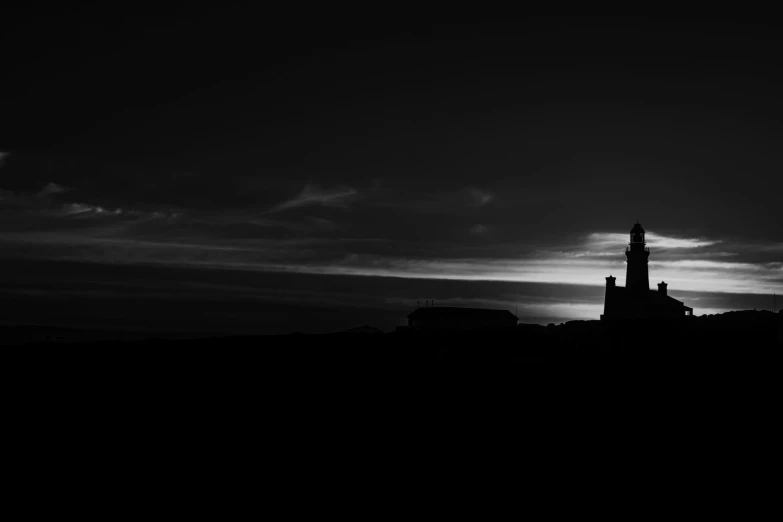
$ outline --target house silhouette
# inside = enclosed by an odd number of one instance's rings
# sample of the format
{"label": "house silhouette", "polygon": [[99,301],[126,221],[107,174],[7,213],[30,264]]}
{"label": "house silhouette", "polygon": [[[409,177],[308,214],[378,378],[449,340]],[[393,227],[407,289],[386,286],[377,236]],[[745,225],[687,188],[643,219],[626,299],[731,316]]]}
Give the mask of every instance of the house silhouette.
{"label": "house silhouette", "polygon": [[437,331],[464,331],[482,328],[515,327],[518,323],[518,317],[507,310],[497,309],[487,309],[452,307],[426,307],[417,309],[408,315],[408,327],[416,330]]}
{"label": "house silhouette", "polygon": [[645,232],[641,225],[637,222],[630,231],[630,241],[625,253],[627,262],[626,283],[625,288],[616,286],[616,278],[610,275],[606,280],[605,305],[601,320],[607,320],[637,318],[677,318],[693,315],[693,309],[668,295],[667,283],[663,282],[659,283],[657,291],[651,291],[649,287],[648,259],[650,255],[650,249],[646,246]]}

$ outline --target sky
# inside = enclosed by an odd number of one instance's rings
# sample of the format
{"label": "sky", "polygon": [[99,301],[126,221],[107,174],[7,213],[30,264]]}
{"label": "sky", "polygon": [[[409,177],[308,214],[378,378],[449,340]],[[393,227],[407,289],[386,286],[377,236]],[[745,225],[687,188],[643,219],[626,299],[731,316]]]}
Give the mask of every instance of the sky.
{"label": "sky", "polygon": [[741,309],[772,309],[774,293],[783,294],[782,188],[783,82],[779,66],[782,32],[765,19],[674,19],[639,17],[533,17],[505,20],[413,18],[407,13],[328,11],[308,13],[260,8],[133,12],[114,7],[53,11],[7,10],[0,39],[6,54],[0,68],[0,295],[4,324],[53,324],[66,326],[241,333],[323,332],[367,324],[389,331],[420,303],[510,309],[524,322],[548,323],[600,317],[606,276],[613,275],[625,285],[625,247],[637,219],[648,233],[650,285],[666,280],[671,294],[701,315]]}

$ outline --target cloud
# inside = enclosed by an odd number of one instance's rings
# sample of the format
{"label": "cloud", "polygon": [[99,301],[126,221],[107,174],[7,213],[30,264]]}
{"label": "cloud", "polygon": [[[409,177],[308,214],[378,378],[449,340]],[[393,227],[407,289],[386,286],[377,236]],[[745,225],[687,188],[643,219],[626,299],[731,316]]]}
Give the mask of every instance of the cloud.
{"label": "cloud", "polygon": [[18,196],[15,192],[7,190],[1,189],[0,190],[0,201],[3,201],[8,202],[16,200]]}
{"label": "cloud", "polygon": [[720,243],[722,241],[716,240],[710,240],[702,238],[683,238],[663,236],[653,233],[646,233],[646,240],[649,246],[665,249],[689,248],[702,248]]}
{"label": "cloud", "polygon": [[489,228],[485,226],[480,224],[476,224],[469,229],[470,234],[475,235],[481,235],[486,234],[489,230]]}
{"label": "cloud", "polygon": [[340,186],[329,189],[322,189],[316,185],[307,184],[304,188],[301,193],[293,198],[278,204],[268,211],[273,213],[299,207],[315,205],[330,207],[346,207],[348,201],[356,198],[360,194],[357,190],[351,187]]}
{"label": "cloud", "polygon": [[[660,235],[649,231],[646,235],[646,240],[656,260],[680,258],[697,255],[701,258],[716,258],[737,256],[736,252],[724,251],[728,248],[733,247],[748,250],[738,244],[730,245],[721,240],[698,237],[680,237]],[[571,241],[574,247],[557,249],[545,248],[538,253],[544,257],[550,256],[565,258],[591,258],[597,260],[603,258],[613,258],[624,259],[624,252],[629,242],[629,234],[595,232]],[[715,251],[709,248],[720,243],[723,251]]]}
{"label": "cloud", "polygon": [[72,203],[64,205],[62,211],[62,215],[77,215],[91,212],[95,209],[90,205],[79,203]]}
{"label": "cloud", "polygon": [[[625,274],[625,263],[621,261],[605,261],[553,258],[533,259],[483,259],[419,260],[392,258],[369,261],[356,257],[347,262],[320,268],[321,273],[337,273],[359,275],[376,275],[411,278],[553,283],[603,286],[607,274]],[[779,263],[713,263],[707,268],[697,263],[684,265],[661,262],[650,266],[650,280],[661,279],[671,283],[670,290],[759,294],[783,292],[783,266]]]}
{"label": "cloud", "polygon": [[0,167],[1,169],[3,165],[5,161],[5,160],[9,155],[9,153],[2,151],[0,151]]}
{"label": "cloud", "polygon": [[[694,238],[665,236],[650,232],[646,232],[645,237],[647,244],[650,248],[671,249],[689,249],[707,247],[721,242],[717,240],[710,240],[702,238]],[[609,248],[616,250],[618,246],[627,245],[629,241],[629,234],[605,233],[591,233],[588,237],[587,243],[597,250]]]}
{"label": "cloud", "polygon": [[468,193],[473,200],[473,204],[479,206],[483,206],[488,203],[494,198],[493,194],[483,190],[476,188],[469,188]]}
{"label": "cloud", "polygon": [[164,217],[165,214],[158,212],[147,213],[138,211],[133,211],[127,212],[120,208],[107,208],[100,206],[81,203],[70,203],[62,206],[57,215],[64,216],[118,216],[124,213],[132,216],[139,217],[146,215],[153,217]]}
{"label": "cloud", "polygon": [[[177,238],[165,233],[154,240],[128,236],[124,231],[108,236],[98,229],[94,231],[79,230],[63,232],[0,234],[4,247],[1,252],[8,255],[14,254],[13,242],[22,245],[26,256],[80,260],[112,264],[147,264],[205,268],[249,272],[265,272],[386,277],[420,280],[465,282],[474,281],[491,281],[510,284],[525,283],[575,285],[594,288],[599,292],[609,274],[618,276],[618,284],[624,284],[625,264],[624,259],[565,258],[561,255],[492,259],[487,258],[421,259],[396,255],[356,254],[355,245],[343,243],[334,249],[334,239],[296,238],[287,240],[267,239],[221,241],[215,238],[183,237]],[[783,265],[779,262],[768,263],[722,262],[712,260],[650,261],[650,283],[663,280],[669,283],[670,293],[680,300],[681,293],[698,292],[768,295],[774,292],[783,293]],[[97,211],[85,206],[74,206],[73,211],[91,214]],[[559,308],[556,313],[573,319],[580,315]],[[595,308],[588,307],[582,312],[592,314]],[[702,308],[717,308],[716,303]]]}
{"label": "cloud", "polygon": [[[39,232],[50,232],[54,234],[68,234],[79,233],[87,236],[96,235],[109,236],[126,234],[132,231],[150,234],[150,229],[140,229],[152,221],[158,221],[168,225],[176,222],[182,214],[171,209],[109,207],[82,201],[61,201],[49,196],[69,191],[69,189],[51,181],[38,192],[16,192],[0,189],[0,210],[4,218],[0,221],[0,239],[7,239],[17,233],[33,235]],[[162,233],[169,233],[168,229],[161,227]],[[66,241],[74,239],[67,236]]]}
{"label": "cloud", "polygon": [[63,193],[68,191],[69,189],[63,186],[53,182],[50,182],[40,190],[37,194],[38,197],[46,197],[53,194]]}
{"label": "cloud", "polygon": [[[447,223],[453,235],[428,240],[424,248],[419,239],[389,234],[368,237],[370,231],[357,225],[361,218],[342,225],[319,217],[300,215],[262,215],[302,207],[344,207],[360,196],[359,191],[345,186],[322,188],[308,183],[298,195],[266,211],[239,209],[228,213],[187,212],[183,219],[169,219],[178,215],[156,209],[110,208],[78,201],[60,205],[52,199],[23,196],[36,206],[14,213],[13,193],[0,192],[7,215],[19,216],[16,222],[6,221],[7,234],[0,235],[3,242],[19,242],[22,234],[17,223],[24,225],[24,241],[46,244],[50,256],[75,255],[73,245],[81,245],[80,256],[94,261],[172,264],[255,271],[382,276],[411,279],[469,281],[530,282],[603,286],[607,275],[613,274],[623,280],[626,269],[624,252],[628,235],[597,232],[577,236],[515,242],[486,241],[478,238],[503,235],[502,223],[490,227],[470,221],[450,219]],[[651,233],[647,236],[654,251],[650,261],[650,282],[669,281],[671,291],[710,291],[756,294],[783,292],[783,268],[778,261],[783,248],[780,243],[760,245],[696,236],[669,236]],[[466,211],[466,204],[490,201],[491,195],[468,197],[470,188],[440,194],[443,206]],[[477,239],[463,241],[468,233]],[[275,218],[293,216],[287,220]]]}

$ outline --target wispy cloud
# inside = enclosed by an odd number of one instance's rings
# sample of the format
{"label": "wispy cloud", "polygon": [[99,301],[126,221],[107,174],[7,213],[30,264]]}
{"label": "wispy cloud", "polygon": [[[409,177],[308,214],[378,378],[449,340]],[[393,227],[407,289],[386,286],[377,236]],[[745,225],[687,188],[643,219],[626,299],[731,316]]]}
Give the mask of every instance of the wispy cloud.
{"label": "wispy cloud", "polygon": [[83,201],[64,202],[52,197],[52,195],[70,192],[70,188],[51,182],[36,192],[16,192],[0,189],[0,210],[5,218],[0,223],[0,239],[15,241],[15,237],[19,233],[35,238],[38,232],[50,232],[54,234],[63,234],[63,241],[74,241],[73,234],[82,234],[86,237],[101,236],[113,236],[127,234],[135,228],[156,221],[165,221],[171,223],[183,214],[170,209],[109,207]]}
{"label": "wispy cloud", "polygon": [[469,229],[470,234],[475,235],[483,235],[489,232],[489,228],[486,226],[480,224],[476,224]]}
{"label": "wispy cloud", "polygon": [[473,187],[473,188],[466,189],[473,201],[473,204],[479,206],[483,206],[493,200],[494,196],[492,193]]}
{"label": "wispy cloud", "polygon": [[[647,243],[650,248],[670,249],[689,249],[706,247],[720,243],[720,241],[701,238],[676,237],[660,235],[652,232],[647,232],[645,236]],[[629,234],[605,233],[590,233],[587,239],[587,244],[594,250],[598,251],[606,249],[610,249],[615,250],[620,247],[629,243]]]}
{"label": "wispy cloud", "polygon": [[3,165],[5,161],[5,160],[9,155],[9,153],[2,151],[0,151],[0,167],[1,169]]}
{"label": "wispy cloud", "polygon": [[63,193],[68,191],[68,188],[53,182],[50,182],[40,190],[37,194],[38,197],[47,197],[54,194]]}
{"label": "wispy cloud", "polygon": [[719,243],[722,241],[716,240],[712,240],[701,238],[692,238],[672,237],[664,236],[653,233],[646,233],[646,239],[651,248],[674,249],[686,249],[701,248],[714,245]]}
{"label": "wispy cloud", "polygon": [[[551,283],[590,285],[603,285],[605,276],[625,274],[625,263],[619,260],[613,262],[593,260],[555,259],[480,259],[434,260],[389,259],[361,262],[359,258],[353,258],[347,262],[317,269],[324,273],[339,273],[359,275],[382,275],[394,277]],[[707,268],[699,264],[682,264],[661,262],[656,265],[651,263],[651,279],[660,279],[671,283],[671,290],[762,294],[774,291],[783,292],[783,266],[779,263],[713,263]]]}
{"label": "wispy cloud", "polygon": [[359,197],[359,193],[355,188],[344,186],[336,187],[329,189],[323,189],[315,185],[308,184],[304,188],[297,196],[276,205],[269,210],[269,214],[295,208],[314,205],[330,207],[346,207],[348,202]]}
{"label": "wispy cloud", "polygon": [[310,217],[309,220],[317,230],[332,231],[339,229],[339,224],[334,221],[322,218],[316,217]]}
{"label": "wispy cloud", "polygon": [[123,214],[123,210],[119,208],[110,209],[100,206],[81,203],[70,203],[62,206],[59,214],[65,216],[75,216],[98,215],[119,215]]}

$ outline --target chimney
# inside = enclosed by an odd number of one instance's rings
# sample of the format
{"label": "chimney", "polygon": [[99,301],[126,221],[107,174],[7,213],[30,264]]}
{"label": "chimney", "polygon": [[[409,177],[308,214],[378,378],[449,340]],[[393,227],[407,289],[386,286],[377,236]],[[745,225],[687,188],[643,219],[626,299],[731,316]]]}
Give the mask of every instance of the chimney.
{"label": "chimney", "polygon": [[609,277],[606,277],[606,283],[607,287],[615,287],[615,284],[616,278],[610,275]]}
{"label": "chimney", "polygon": [[658,284],[658,291],[663,295],[667,295],[667,284],[664,282],[662,282]]}

